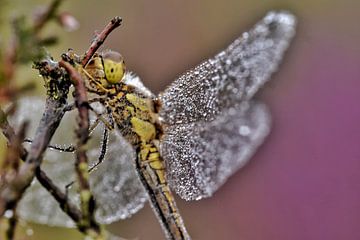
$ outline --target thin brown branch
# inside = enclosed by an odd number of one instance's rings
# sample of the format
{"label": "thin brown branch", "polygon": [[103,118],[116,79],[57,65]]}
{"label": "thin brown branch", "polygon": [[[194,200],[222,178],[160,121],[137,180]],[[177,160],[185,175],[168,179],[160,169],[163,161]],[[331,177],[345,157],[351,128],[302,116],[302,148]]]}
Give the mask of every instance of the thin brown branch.
{"label": "thin brown branch", "polygon": [[[25,122],[21,125],[19,133],[11,136],[10,143],[8,148],[6,154],[2,167],[1,179],[6,185],[8,181],[13,181],[17,176],[19,168],[20,162],[20,157],[22,145],[22,142],[25,136],[25,132],[28,124]],[[16,208],[17,202],[11,206],[11,210],[13,214],[7,219],[8,223],[8,227],[6,233],[6,238],[9,240],[13,240],[17,223]]]}
{"label": "thin brown branch", "polygon": [[[10,38],[10,40],[3,57],[3,64],[2,73],[0,73],[4,78],[4,82],[0,89],[0,102],[3,102],[11,100],[20,92],[20,89],[16,88],[11,80],[14,76],[15,71],[17,66],[16,65],[19,61],[19,57],[24,52],[20,50],[24,47],[24,43],[20,40],[24,38],[24,32],[20,33],[15,29],[19,30],[17,24],[14,23],[17,21],[14,21],[13,27],[15,31]],[[45,10],[40,13],[37,19],[34,23],[34,26],[31,30],[31,32],[27,32],[28,35],[34,36],[43,29],[46,24],[54,17],[60,5],[63,0],[54,0]],[[44,39],[42,40],[39,39],[37,44],[44,45]],[[38,50],[40,51],[40,47]]]}
{"label": "thin brown branch", "polygon": [[46,9],[45,11],[41,13],[37,20],[34,24],[34,34],[36,34],[41,31],[46,24],[47,23],[54,17],[59,7],[63,0],[54,0]]}
{"label": "thin brown branch", "polygon": [[18,46],[18,40],[16,35],[14,34],[11,38],[11,39],[5,53],[4,60],[4,68],[3,68],[5,80],[9,83],[12,78],[14,74],[15,69],[16,57],[16,53]]}
{"label": "thin brown branch", "polygon": [[30,184],[35,175],[35,171],[40,165],[42,161],[43,154],[47,147],[64,114],[63,108],[66,102],[66,99],[55,99],[48,97],[46,101],[45,111],[44,112],[41,120],[35,134],[34,141],[28,154],[25,163],[21,165],[19,172],[16,178],[12,181],[7,183],[7,187],[3,189],[0,193],[0,215],[3,215],[6,209],[11,209],[21,198],[26,189]]}
{"label": "thin brown branch", "polygon": [[85,66],[89,61],[93,55],[103,43],[107,37],[113,30],[121,25],[122,20],[120,17],[116,16],[111,20],[101,33],[97,34],[92,42],[92,43],[89,48],[85,53],[84,57],[82,61],[82,66]]}
{"label": "thin brown branch", "polygon": [[82,217],[81,211],[74,204],[70,202],[66,194],[58,188],[48,176],[40,168],[36,168],[36,176],[41,185],[51,193],[51,194],[59,204],[61,209],[76,223],[79,222]]}
{"label": "thin brown branch", "polygon": [[[1,169],[1,174],[2,186],[1,193],[5,193],[14,194],[13,192],[8,192],[6,191],[8,184],[16,182],[19,174],[20,159],[21,149],[21,145],[23,141],[27,124],[25,121],[22,125],[18,134],[11,135],[9,142],[9,146],[6,152],[5,158],[2,164]],[[4,206],[0,201],[0,212],[3,212],[8,209],[14,211],[17,205],[17,201],[7,201]],[[1,125],[3,125],[3,119]],[[0,215],[3,216],[3,214]],[[13,196],[8,196],[11,197]]]}
{"label": "thin brown branch", "polygon": [[[35,173],[37,179],[42,186],[58,201],[60,206],[62,210],[70,216],[74,222],[78,222],[81,218],[81,213],[79,209],[73,204],[68,200],[67,196],[60,188],[56,186],[50,178],[39,168],[37,168]],[[4,113],[0,108],[0,119],[2,119],[0,126],[5,137],[9,140],[15,136],[15,132],[6,119]],[[28,153],[26,149],[21,146],[20,150],[19,148],[20,157],[24,162],[27,157]]]}
{"label": "thin brown branch", "polygon": [[29,123],[25,122],[21,125],[19,133],[17,134],[12,135],[10,140],[9,141],[9,147],[7,150],[5,158],[3,165],[3,168],[7,168],[7,174],[11,174],[11,172],[17,173],[19,169],[20,163],[20,156],[22,147],[22,143],[25,136],[25,132],[28,124]]}
{"label": "thin brown branch", "polygon": [[78,128],[76,131],[77,140],[75,168],[79,185],[79,190],[82,214],[82,220],[80,223],[80,227],[88,228],[87,233],[91,235],[101,235],[101,228],[94,218],[95,206],[95,200],[90,190],[89,182],[88,161],[86,153],[86,145],[89,139],[89,104],[87,100],[87,91],[83,79],[77,70],[68,63],[62,60],[58,64],[68,72],[75,88],[75,104],[79,113],[78,124]]}

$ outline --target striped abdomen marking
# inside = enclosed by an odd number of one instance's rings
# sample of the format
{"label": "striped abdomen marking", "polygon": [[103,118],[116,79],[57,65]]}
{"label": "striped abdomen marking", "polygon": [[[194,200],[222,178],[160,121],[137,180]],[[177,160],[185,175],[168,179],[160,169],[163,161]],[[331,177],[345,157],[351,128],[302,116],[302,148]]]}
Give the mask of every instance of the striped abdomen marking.
{"label": "striped abdomen marking", "polygon": [[190,239],[178,210],[173,196],[170,190],[166,179],[165,170],[165,165],[161,157],[157,148],[154,144],[141,144],[139,148],[137,160],[136,164],[138,173],[142,182],[144,185],[150,197],[151,204],[156,212],[158,217],[162,223],[162,226],[167,233],[168,238],[176,240]]}

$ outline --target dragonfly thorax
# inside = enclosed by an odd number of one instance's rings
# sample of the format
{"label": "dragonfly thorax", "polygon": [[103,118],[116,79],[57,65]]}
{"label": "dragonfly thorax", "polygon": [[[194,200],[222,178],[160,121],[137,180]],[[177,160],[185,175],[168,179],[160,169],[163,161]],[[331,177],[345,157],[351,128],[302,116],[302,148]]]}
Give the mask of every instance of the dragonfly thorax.
{"label": "dragonfly thorax", "polygon": [[140,143],[149,143],[158,137],[159,131],[160,131],[156,125],[157,120],[157,116],[154,112],[154,104],[153,99],[145,95],[135,87],[122,82],[115,85],[112,92],[109,92],[104,103],[106,107],[111,110],[112,116],[121,133],[134,147]]}

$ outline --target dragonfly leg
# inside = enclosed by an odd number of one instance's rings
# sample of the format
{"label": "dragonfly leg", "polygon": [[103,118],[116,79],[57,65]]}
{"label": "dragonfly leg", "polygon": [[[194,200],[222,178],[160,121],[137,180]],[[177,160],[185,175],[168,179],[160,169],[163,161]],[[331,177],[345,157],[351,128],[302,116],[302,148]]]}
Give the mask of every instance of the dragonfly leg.
{"label": "dragonfly leg", "polygon": [[91,172],[100,164],[101,164],[105,157],[107,149],[109,138],[109,130],[106,128],[104,128],[102,143],[101,148],[100,154],[98,160],[88,171]]}
{"label": "dragonfly leg", "polygon": [[[104,159],[106,154],[109,137],[109,130],[106,128],[104,128],[103,137],[102,143],[101,150],[98,160],[93,166],[89,168],[88,172],[90,173],[91,172],[100,164],[101,164]],[[75,182],[76,181],[72,181],[65,186],[65,191],[66,195],[68,194],[69,190],[73,185]]]}
{"label": "dragonfly leg", "polygon": [[[56,145],[48,145],[48,148],[62,152],[74,152],[75,150],[75,146],[71,145],[65,146],[67,147],[63,147]],[[24,138],[24,142],[32,144],[31,143],[34,141],[31,139],[26,138],[25,140]]]}
{"label": "dragonfly leg", "polygon": [[[97,125],[100,120],[105,126],[107,128],[110,130],[113,130],[114,128],[114,124],[112,120],[108,120],[107,119],[103,117],[103,113],[99,113],[94,109],[90,106],[89,106],[91,111],[94,112],[97,117],[96,121],[95,122]],[[92,129],[90,128],[90,130],[94,130]],[[108,113],[107,113],[108,115],[110,114]],[[109,118],[111,119],[111,117]]]}
{"label": "dragonfly leg", "polygon": [[65,188],[65,195],[68,196],[69,192],[69,190],[71,187],[75,182],[76,181],[72,181],[66,185]]}
{"label": "dragonfly leg", "polygon": [[[75,103],[71,103],[67,105],[64,108],[64,112],[66,112],[74,110],[76,108]],[[88,100],[89,105],[90,104],[98,102],[103,102],[104,100],[104,98],[102,97],[96,97],[98,98],[93,98]]]}
{"label": "dragonfly leg", "polygon": [[[102,141],[100,154],[98,158],[98,161],[93,166],[88,169],[89,173],[91,173],[96,167],[102,163],[105,157],[107,150],[108,143],[109,139],[109,129],[105,127],[104,129]],[[65,186],[66,193],[68,193],[68,192],[70,188],[75,182],[76,181],[73,181],[71,182]],[[110,124],[115,124],[112,122],[112,118],[110,118]],[[94,128],[98,125],[96,124],[97,125],[93,127]],[[97,122],[99,122],[98,120]]]}
{"label": "dragonfly leg", "polygon": [[[56,150],[62,152],[74,152],[75,150],[75,146],[70,144],[71,145],[66,146],[52,145],[48,145],[48,148],[54,150]],[[90,133],[96,128],[100,121],[101,120],[96,119],[96,121],[91,125],[89,129]],[[30,144],[34,141],[31,139],[27,138],[23,140],[25,141],[23,142],[30,143]]]}
{"label": "dragonfly leg", "polygon": [[108,125],[110,125],[110,127],[109,129],[105,123],[104,123],[105,125],[102,141],[100,154],[98,160],[96,164],[89,169],[89,173],[90,172],[100,164],[101,164],[105,157],[107,149],[109,138],[109,130],[115,129],[114,128],[114,123],[111,111],[111,109],[107,109],[107,113],[109,118]]}

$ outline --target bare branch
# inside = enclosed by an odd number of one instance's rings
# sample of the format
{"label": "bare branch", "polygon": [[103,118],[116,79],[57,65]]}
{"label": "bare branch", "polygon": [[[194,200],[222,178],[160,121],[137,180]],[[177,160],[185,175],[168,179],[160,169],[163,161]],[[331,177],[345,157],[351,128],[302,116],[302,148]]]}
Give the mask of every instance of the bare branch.
{"label": "bare branch", "polygon": [[4,58],[4,76],[6,81],[9,82],[12,78],[14,74],[16,58],[16,51],[18,47],[18,40],[16,35],[13,35],[6,50]]}
{"label": "bare branch", "polygon": [[36,34],[41,31],[46,24],[47,23],[54,17],[56,13],[58,8],[62,2],[62,0],[55,0],[47,7],[46,11],[42,12],[36,22],[35,20],[34,27],[34,34]]}
{"label": "bare branch", "polygon": [[12,206],[16,205],[17,201],[19,201],[26,189],[30,184],[35,174],[35,170],[39,167],[42,161],[42,156],[48,145],[64,114],[63,108],[66,102],[66,99],[52,99],[51,97],[47,97],[45,111],[37,129],[34,139],[34,141],[28,154],[25,162],[20,168],[17,177],[12,181],[8,182],[7,187],[2,190],[0,194],[0,215],[3,215],[6,209],[12,209]]}
{"label": "bare branch", "polygon": [[89,182],[88,161],[86,153],[86,145],[89,139],[89,104],[87,100],[87,91],[82,78],[78,71],[68,63],[62,60],[58,64],[68,72],[75,88],[75,104],[79,112],[78,127],[76,131],[77,140],[76,157],[75,168],[79,185],[79,190],[81,205],[82,215],[82,219],[80,222],[80,227],[88,228],[88,234],[92,234],[101,235],[101,228],[94,218],[95,206],[95,200],[90,190]]}
{"label": "bare branch", "polygon": [[93,55],[103,43],[109,34],[116,28],[121,25],[122,20],[120,17],[116,16],[108,24],[100,34],[97,34],[95,38],[89,48],[85,53],[84,57],[82,61],[82,66],[86,66],[86,65],[89,61]]}
{"label": "bare branch", "polygon": [[[1,179],[3,184],[7,184],[9,181],[13,181],[17,176],[19,168],[20,162],[19,162],[21,151],[22,146],[22,142],[25,136],[25,132],[28,124],[25,121],[21,126],[18,135],[13,134],[11,137],[9,146],[6,153],[5,159],[2,165],[1,171]],[[11,210],[13,214],[7,219],[8,227],[6,233],[6,238],[9,240],[13,240],[17,223],[16,208],[17,202],[14,202],[12,206],[10,206]],[[2,185],[5,186],[7,185]]]}
{"label": "bare branch", "polygon": [[[62,210],[70,216],[74,222],[78,222],[81,218],[81,213],[79,209],[75,205],[68,201],[66,194],[61,191],[59,187],[57,187],[49,177],[38,167],[35,172],[36,177],[39,182],[59,203]],[[5,137],[9,140],[14,138],[15,134],[14,130],[9,124],[6,119],[6,117],[0,108],[0,119],[2,119],[0,126]],[[22,147],[19,149],[20,157],[24,162],[27,157],[28,153],[25,148]]]}

